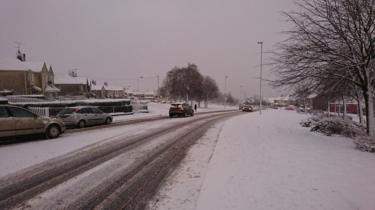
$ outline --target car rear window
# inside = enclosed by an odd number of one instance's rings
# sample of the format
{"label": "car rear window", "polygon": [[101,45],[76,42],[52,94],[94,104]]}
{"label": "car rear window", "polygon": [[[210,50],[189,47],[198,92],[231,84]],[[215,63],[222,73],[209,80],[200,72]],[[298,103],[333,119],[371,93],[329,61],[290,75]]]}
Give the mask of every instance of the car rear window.
{"label": "car rear window", "polygon": [[180,104],[171,104],[171,108],[181,108],[183,106]]}
{"label": "car rear window", "polygon": [[65,108],[67,109],[63,109],[63,110],[58,113],[60,114],[71,114],[77,109],[71,108]]}

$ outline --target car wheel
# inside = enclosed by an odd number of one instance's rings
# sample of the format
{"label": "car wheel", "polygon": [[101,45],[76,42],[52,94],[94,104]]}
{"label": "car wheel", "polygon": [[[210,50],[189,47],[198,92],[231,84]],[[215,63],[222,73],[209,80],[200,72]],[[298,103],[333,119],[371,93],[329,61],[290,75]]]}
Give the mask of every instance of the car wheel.
{"label": "car wheel", "polygon": [[86,127],[86,124],[84,120],[80,120],[77,125],[78,128],[82,128]]}
{"label": "car wheel", "polygon": [[173,118],[173,115],[171,114],[168,115],[170,116],[168,117]]}
{"label": "car wheel", "polygon": [[109,116],[107,119],[106,117],[105,124],[109,124],[113,121],[112,120]]}
{"label": "car wheel", "polygon": [[53,138],[57,138],[61,133],[60,127],[56,125],[51,125],[47,128],[46,133],[47,138],[51,139]]}
{"label": "car wheel", "polygon": [[192,111],[191,116],[194,116],[194,112],[193,113]]}

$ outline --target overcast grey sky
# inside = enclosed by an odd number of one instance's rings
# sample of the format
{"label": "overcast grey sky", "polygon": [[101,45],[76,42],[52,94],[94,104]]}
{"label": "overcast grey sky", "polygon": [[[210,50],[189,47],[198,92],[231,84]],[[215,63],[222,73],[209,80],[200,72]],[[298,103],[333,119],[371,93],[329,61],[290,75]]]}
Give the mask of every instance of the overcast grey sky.
{"label": "overcast grey sky", "polygon": [[[260,48],[256,41],[263,41],[265,51],[271,51],[276,43],[284,38],[280,34],[287,26],[279,11],[289,11],[293,6],[293,0],[113,0],[109,1],[89,0],[1,0],[0,9],[0,58],[13,57],[16,51],[14,41],[24,42],[23,48],[29,61],[44,61],[53,66],[55,72],[65,72],[73,68],[78,68],[78,75],[94,79],[107,81],[111,84],[136,87],[136,78],[140,76],[148,77],[140,82],[141,89],[156,89],[156,78],[151,77],[159,74],[162,79],[168,70],[176,66],[184,66],[189,62],[197,64],[202,74],[213,76],[222,91],[224,87],[225,75],[228,75],[228,90],[238,97],[242,97],[245,90],[248,97],[258,93],[259,81],[254,78],[259,76]],[[277,91],[265,86],[265,96],[277,95]],[[271,77],[269,69],[264,67],[265,77]]]}

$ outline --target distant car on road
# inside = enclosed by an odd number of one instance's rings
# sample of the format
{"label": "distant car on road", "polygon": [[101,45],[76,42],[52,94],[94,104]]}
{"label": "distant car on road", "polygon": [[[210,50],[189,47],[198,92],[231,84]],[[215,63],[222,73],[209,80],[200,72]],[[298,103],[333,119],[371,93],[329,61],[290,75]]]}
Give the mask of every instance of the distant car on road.
{"label": "distant car on road", "polygon": [[60,120],[55,118],[46,117],[42,117],[37,115],[26,109],[20,107],[9,105],[0,105],[0,137],[4,137],[21,136],[35,134],[44,134],[48,138],[55,138],[65,131],[65,127],[64,123]]}
{"label": "distant car on road", "polygon": [[87,126],[105,124],[109,124],[113,121],[113,117],[109,114],[105,113],[96,107],[94,106],[80,106],[76,107],[72,107],[66,108],[61,111],[57,114],[57,117],[61,119],[67,126],[71,127],[75,127],[82,128]]}
{"label": "distant car on road", "polygon": [[253,112],[253,107],[250,105],[242,105],[241,110],[245,112]]}
{"label": "distant car on road", "polygon": [[194,116],[194,112],[193,107],[186,103],[172,103],[171,106],[169,110],[169,117],[179,116],[181,117]]}

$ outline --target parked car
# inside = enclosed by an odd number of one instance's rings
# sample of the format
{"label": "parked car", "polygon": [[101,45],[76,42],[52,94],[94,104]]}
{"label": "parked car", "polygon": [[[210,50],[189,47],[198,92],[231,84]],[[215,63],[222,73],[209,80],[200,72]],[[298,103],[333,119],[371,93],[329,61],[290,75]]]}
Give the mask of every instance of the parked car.
{"label": "parked car", "polygon": [[169,117],[179,116],[182,117],[190,116],[194,116],[194,112],[193,107],[186,103],[173,103],[170,108],[169,111]]}
{"label": "parked car", "polygon": [[250,105],[242,105],[241,110],[245,112],[253,112],[253,107]]}
{"label": "parked car", "polygon": [[44,134],[48,138],[55,138],[65,131],[65,127],[64,123],[60,120],[55,118],[46,117],[42,117],[37,115],[26,109],[20,107],[9,105],[0,105],[0,137],[7,137],[27,135],[34,134]]}
{"label": "parked car", "polygon": [[295,106],[293,105],[287,105],[289,106],[285,107],[285,110],[295,110]]}
{"label": "parked car", "polygon": [[109,124],[113,121],[113,117],[109,114],[105,113],[96,107],[94,106],[80,106],[78,107],[72,107],[66,108],[60,111],[57,115],[57,117],[61,119],[66,125],[66,126],[73,127],[77,127],[82,128],[87,126],[103,124]]}

